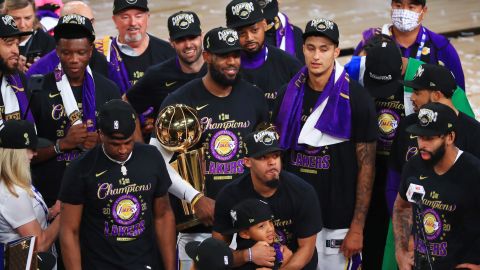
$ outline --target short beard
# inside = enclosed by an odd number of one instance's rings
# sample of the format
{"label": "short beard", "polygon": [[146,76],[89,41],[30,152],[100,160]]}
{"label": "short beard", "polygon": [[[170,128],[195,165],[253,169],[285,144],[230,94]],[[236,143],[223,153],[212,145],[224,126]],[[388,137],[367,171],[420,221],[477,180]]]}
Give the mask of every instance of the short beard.
{"label": "short beard", "polygon": [[273,179],[266,182],[265,181],[265,185],[269,187],[270,188],[277,188],[279,185],[279,179],[277,178],[278,179]]}
{"label": "short beard", "polygon": [[422,157],[422,160],[426,166],[432,167],[436,165],[444,156],[446,151],[446,146],[444,142],[435,152],[424,151],[429,153],[430,155],[430,159],[426,160],[425,161]]}
{"label": "short beard", "polygon": [[237,73],[235,78],[233,79],[229,79],[211,64],[208,66],[210,74],[213,80],[217,83],[225,87],[227,87],[235,85],[240,79],[240,75],[241,74]]}
{"label": "short beard", "polygon": [[141,41],[143,36],[141,36],[143,35],[139,33],[133,36],[127,35],[129,34],[125,34],[124,38],[126,43],[137,42]]}
{"label": "short beard", "polygon": [[14,74],[18,72],[18,64],[13,67],[14,68],[8,67],[7,63],[4,60],[0,58],[0,71],[5,75],[10,75]]}

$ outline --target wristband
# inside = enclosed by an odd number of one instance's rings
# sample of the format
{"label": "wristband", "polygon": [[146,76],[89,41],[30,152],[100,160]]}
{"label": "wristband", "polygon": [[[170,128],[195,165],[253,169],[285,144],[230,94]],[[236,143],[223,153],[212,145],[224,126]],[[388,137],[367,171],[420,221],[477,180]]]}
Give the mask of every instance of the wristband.
{"label": "wristband", "polygon": [[205,195],[202,193],[198,193],[192,200],[191,205],[193,209],[195,205],[199,200],[199,199],[203,197]]}
{"label": "wristband", "polygon": [[56,154],[60,154],[63,153],[60,148],[60,139],[57,139],[54,146],[54,150]]}
{"label": "wristband", "polygon": [[252,249],[250,248],[248,248],[248,262],[253,262],[253,258]]}

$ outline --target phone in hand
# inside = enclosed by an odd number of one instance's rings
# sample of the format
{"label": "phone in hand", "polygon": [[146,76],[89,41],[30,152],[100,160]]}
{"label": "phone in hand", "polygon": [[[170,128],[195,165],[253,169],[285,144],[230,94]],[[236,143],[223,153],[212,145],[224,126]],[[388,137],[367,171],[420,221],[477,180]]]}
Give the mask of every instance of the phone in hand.
{"label": "phone in hand", "polygon": [[34,63],[36,58],[39,57],[41,57],[41,51],[39,50],[35,50],[33,51],[29,51],[26,56],[26,62],[32,64]]}

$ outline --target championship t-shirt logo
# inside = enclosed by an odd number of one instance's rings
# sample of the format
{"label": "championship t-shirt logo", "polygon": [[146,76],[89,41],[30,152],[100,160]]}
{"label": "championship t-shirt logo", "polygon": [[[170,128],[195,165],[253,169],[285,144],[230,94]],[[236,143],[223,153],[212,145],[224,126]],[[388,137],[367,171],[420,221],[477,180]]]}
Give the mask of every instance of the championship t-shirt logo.
{"label": "championship t-shirt logo", "polygon": [[190,24],[194,23],[195,22],[194,17],[192,14],[180,14],[172,18],[172,24],[177,27],[184,30],[188,28],[189,28]]}
{"label": "championship t-shirt logo", "polygon": [[224,161],[229,160],[235,156],[238,150],[238,139],[236,135],[232,132],[228,130],[219,130],[212,138],[210,144],[211,151],[214,157],[219,160]]}
{"label": "championship t-shirt logo", "polygon": [[253,3],[249,2],[243,2],[245,3],[240,3],[234,6],[232,6],[232,13],[242,19],[248,19],[252,11],[253,13],[254,9]]}
{"label": "championship t-shirt logo", "polygon": [[418,115],[418,119],[420,120],[420,124],[423,126],[428,126],[430,123],[438,121],[437,120],[438,113],[433,111],[429,109],[421,108]]}
{"label": "championship t-shirt logo", "polygon": [[137,220],[141,211],[141,206],[139,202],[135,196],[129,195],[128,194],[120,197],[116,200],[112,207],[112,212],[114,220],[119,224],[124,225],[130,225]]}
{"label": "championship t-shirt logo", "polygon": [[392,136],[396,133],[394,133],[398,126],[399,121],[398,117],[393,111],[386,109],[382,110],[381,109],[378,119],[378,125],[382,134],[388,136],[388,135],[392,135]]}
{"label": "championship t-shirt logo", "polygon": [[333,30],[334,26],[333,22],[325,19],[316,19],[312,20],[311,26],[315,27],[316,30],[319,31],[323,32],[327,30]]}
{"label": "championship t-shirt logo", "polygon": [[14,17],[12,17],[8,15],[9,16],[4,16],[2,19],[4,24],[8,26],[10,26],[16,30],[18,29],[14,19],[12,18]]}
{"label": "championship t-shirt logo", "polygon": [[230,46],[236,45],[235,44],[238,39],[238,33],[234,30],[230,29],[226,29],[219,32],[218,33],[218,37],[220,41],[224,41],[225,42]]}
{"label": "championship t-shirt logo", "polygon": [[85,25],[85,17],[80,16],[80,15],[75,14],[71,14],[63,17],[62,22],[64,24],[74,24]]}

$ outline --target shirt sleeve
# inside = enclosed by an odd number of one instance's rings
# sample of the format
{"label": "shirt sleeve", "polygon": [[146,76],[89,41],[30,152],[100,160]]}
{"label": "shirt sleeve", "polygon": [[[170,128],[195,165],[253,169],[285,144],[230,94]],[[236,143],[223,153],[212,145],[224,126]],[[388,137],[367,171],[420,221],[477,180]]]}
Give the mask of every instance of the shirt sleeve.
{"label": "shirt sleeve", "polygon": [[26,191],[22,189],[17,187],[16,190],[18,197],[16,197],[12,194],[8,194],[9,198],[4,201],[1,213],[5,220],[10,224],[13,229],[15,229],[36,219],[34,209],[32,203],[32,199]]}
{"label": "shirt sleeve", "polygon": [[79,162],[74,160],[66,169],[63,178],[59,196],[59,200],[65,203],[76,205],[80,205],[85,203],[86,191],[86,182],[85,175],[82,175]]}

